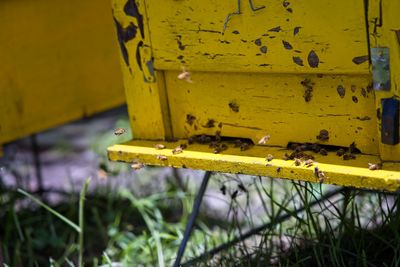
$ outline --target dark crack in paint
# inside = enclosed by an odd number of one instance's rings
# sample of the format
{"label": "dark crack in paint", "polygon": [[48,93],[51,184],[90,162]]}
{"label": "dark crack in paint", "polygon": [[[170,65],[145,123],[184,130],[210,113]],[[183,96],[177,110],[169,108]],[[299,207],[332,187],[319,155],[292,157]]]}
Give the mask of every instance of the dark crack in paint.
{"label": "dark crack in paint", "polygon": [[284,48],[288,50],[292,50],[293,49],[292,45],[288,42],[284,40],[282,40],[282,41]]}
{"label": "dark crack in paint", "polygon": [[300,57],[292,57],[294,63],[300,66],[304,66],[303,61]]}
{"label": "dark crack in paint", "polygon": [[308,58],[307,58],[309,66],[312,68],[317,68],[319,64],[319,58],[317,54],[316,54],[314,50],[311,50],[308,55]]}
{"label": "dark crack in paint", "polygon": [[353,63],[358,65],[363,63],[369,60],[369,59],[368,55],[364,55],[366,56],[362,56],[354,57],[352,60]]}
{"label": "dark crack in paint", "polygon": [[136,18],[141,34],[142,38],[144,38],[144,31],[143,16],[140,14],[136,3],[135,0],[128,0],[124,7],[124,11],[126,15]]}
{"label": "dark crack in paint", "polygon": [[280,32],[281,31],[281,27],[279,26],[272,28],[269,30],[267,31],[272,32]]}

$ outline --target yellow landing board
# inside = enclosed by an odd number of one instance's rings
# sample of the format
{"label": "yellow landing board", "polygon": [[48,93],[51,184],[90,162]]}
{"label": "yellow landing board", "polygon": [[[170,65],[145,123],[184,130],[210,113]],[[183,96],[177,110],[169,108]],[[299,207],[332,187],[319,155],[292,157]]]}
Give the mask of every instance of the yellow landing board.
{"label": "yellow landing board", "polygon": [[[369,170],[368,163],[380,163],[379,157],[370,155],[358,154],[354,160],[344,160],[333,152],[329,152],[326,157],[312,152],[307,152],[315,157],[314,164],[308,167],[303,164],[296,166],[294,160],[282,160],[283,156],[291,151],[278,147],[254,146],[244,152],[228,143],[228,149],[218,154],[214,154],[212,149],[208,145],[192,144],[178,154],[173,154],[172,150],[180,144],[187,143],[186,141],[176,142],[161,142],[168,148],[160,150],[153,148],[157,141],[132,141],[125,144],[112,146],[108,150],[109,160],[131,163],[137,161],[150,165],[165,166],[206,170],[219,172],[247,174],[314,182],[320,182],[345,186],[390,191],[397,191],[400,186],[400,163],[383,164],[382,170]],[[324,179],[319,179],[315,173],[315,166],[326,175]],[[265,157],[270,153],[275,158],[268,162]],[[164,160],[160,159],[159,155],[166,156]]]}

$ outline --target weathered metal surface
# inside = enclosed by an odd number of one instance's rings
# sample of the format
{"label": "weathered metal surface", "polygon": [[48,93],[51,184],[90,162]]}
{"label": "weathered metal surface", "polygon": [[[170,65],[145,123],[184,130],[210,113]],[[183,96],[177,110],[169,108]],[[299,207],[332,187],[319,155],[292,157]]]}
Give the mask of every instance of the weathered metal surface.
{"label": "weathered metal surface", "polygon": [[[400,186],[399,165],[392,166],[391,170],[369,170],[368,163],[379,161],[379,157],[370,155],[358,155],[356,159],[347,161],[344,163],[343,159],[337,156],[333,152],[325,156],[314,153],[312,153],[315,157],[315,163],[308,167],[303,163],[298,166],[291,160],[283,160],[282,157],[289,151],[278,148],[257,146],[245,151],[235,148],[228,144],[229,148],[221,154],[214,154],[208,145],[194,144],[190,145],[179,154],[173,154],[173,148],[185,141],[169,143],[164,143],[168,148],[160,150],[154,148],[154,142],[148,141],[135,141],[120,145],[115,145],[109,148],[109,158],[116,161],[131,162],[137,160],[151,165],[198,169],[213,171],[232,173],[236,173],[265,176],[314,182],[320,182],[339,185],[393,191],[398,190]],[[315,174],[315,166],[326,176],[322,179]],[[265,156],[269,154],[275,155],[273,160],[267,161]],[[166,156],[161,160],[159,155]]]}
{"label": "weathered metal surface", "polygon": [[[122,64],[130,109],[132,127],[135,139],[155,140],[166,139],[183,139],[198,135],[207,135],[216,138],[243,138],[252,141],[256,145],[240,154],[218,147],[218,155],[196,151],[203,148],[190,145],[187,152],[168,157],[168,162],[158,162],[149,143],[136,142],[110,148],[110,159],[128,161],[137,158],[147,164],[167,165],[237,173],[246,173],[316,181],[309,168],[297,168],[292,162],[277,160],[279,167],[289,170],[279,173],[265,169],[265,158],[270,151],[278,155],[291,143],[314,143],[326,149],[346,149],[350,146],[356,146],[360,153],[355,160],[339,160],[329,155],[317,160],[328,173],[329,183],[379,189],[396,190],[398,185],[400,157],[397,145],[388,148],[380,142],[380,98],[396,97],[397,78],[392,75],[400,67],[393,60],[392,47],[386,44],[382,45],[370,38],[380,38],[371,26],[372,21],[379,27],[382,17],[393,10],[384,5],[385,12],[376,12],[373,6],[366,8],[363,1],[343,1],[267,2],[257,1],[253,7],[243,0],[239,10],[237,1],[172,1],[114,0],[114,15],[124,30],[131,24],[138,29],[143,28],[144,36],[137,35],[121,45]],[[369,51],[371,47],[390,47],[392,90],[387,93],[373,90]],[[123,9],[134,4],[134,20]],[[142,46],[148,48],[147,66],[140,50]],[[368,162],[374,169],[382,163],[384,171],[370,171]],[[149,82],[145,74],[154,72],[156,78]],[[259,140],[266,136],[269,141],[257,146]],[[392,30],[392,37],[398,47],[396,32]],[[393,17],[392,26],[399,22]]]}
{"label": "weathered metal surface", "polygon": [[39,0],[37,1],[1,1],[0,8],[0,143],[4,143],[54,126],[123,104],[124,100],[124,93],[118,55],[117,45],[109,1],[105,0],[97,1],[93,0],[81,1],[55,1]]}

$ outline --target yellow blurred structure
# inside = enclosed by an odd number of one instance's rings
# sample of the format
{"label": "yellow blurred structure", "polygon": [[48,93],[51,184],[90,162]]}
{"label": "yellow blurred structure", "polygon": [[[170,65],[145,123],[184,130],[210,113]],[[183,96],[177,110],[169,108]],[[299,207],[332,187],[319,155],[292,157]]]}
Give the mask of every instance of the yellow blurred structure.
{"label": "yellow blurred structure", "polygon": [[[396,13],[400,8],[400,1],[368,1],[365,7],[363,1],[258,1],[199,1],[113,0],[113,10],[121,51],[121,61],[134,141],[109,148],[109,159],[129,162],[138,161],[148,164],[277,177],[393,191],[400,187],[399,105],[400,75],[400,20]],[[255,145],[248,149],[241,149],[232,144],[231,139],[251,140]],[[173,153],[173,147],[194,138],[195,144],[190,143],[181,153]],[[168,149],[158,150],[153,146],[160,142],[167,145]],[[304,165],[305,158],[315,158],[311,166]],[[313,145],[323,149],[323,153],[309,150]],[[221,146],[220,136],[226,145],[216,151],[215,146]],[[295,155],[291,149],[297,146],[297,150],[306,147]],[[201,142],[201,135],[209,137],[209,141]],[[269,136],[268,141],[257,144],[265,136]],[[265,160],[269,153],[275,158],[270,161]],[[182,140],[178,142],[161,142],[160,140]],[[300,163],[292,160],[297,157],[301,158]]]}
{"label": "yellow blurred structure", "polygon": [[65,1],[52,1],[44,0],[32,1],[24,0],[20,1],[4,0],[0,5],[0,144],[76,119],[123,104],[125,100],[118,57],[118,49],[109,1],[105,0]]}

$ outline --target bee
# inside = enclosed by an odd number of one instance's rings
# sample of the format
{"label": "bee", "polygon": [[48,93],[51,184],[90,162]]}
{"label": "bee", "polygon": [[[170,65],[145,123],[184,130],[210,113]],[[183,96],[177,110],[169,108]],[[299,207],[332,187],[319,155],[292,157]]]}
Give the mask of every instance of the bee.
{"label": "bee", "polygon": [[329,155],[328,154],[327,150],[326,150],[322,148],[321,148],[319,152],[321,155],[325,156]]}
{"label": "bee", "polygon": [[250,144],[249,143],[245,143],[245,142],[240,145],[240,150],[243,151],[248,150],[250,148]]}
{"label": "bee", "polygon": [[274,159],[273,155],[269,154],[268,154],[266,158],[267,161],[272,161]]}
{"label": "bee", "polygon": [[239,139],[236,139],[234,142],[234,147],[241,147],[242,143],[243,142]]}
{"label": "bee", "polygon": [[183,152],[183,150],[181,146],[179,144],[179,146],[173,149],[172,152],[174,154],[179,154]]}
{"label": "bee", "polygon": [[218,144],[215,148],[214,153],[217,154],[227,149],[229,147],[225,144]]}
{"label": "bee", "polygon": [[189,83],[193,83],[193,81],[191,79],[191,73],[185,70],[187,69],[183,66],[182,67],[182,72],[176,77],[180,80],[183,80]]}
{"label": "bee", "polygon": [[159,160],[163,161],[167,160],[167,156],[163,155],[158,155],[155,157]]}
{"label": "bee", "polygon": [[381,169],[381,164],[368,163],[369,167],[368,166],[369,170],[377,170]]}
{"label": "bee", "polygon": [[143,163],[137,162],[133,162],[135,163],[131,164],[131,168],[135,170],[138,170],[144,167],[145,165]]}
{"label": "bee", "polygon": [[357,159],[355,158],[357,157],[353,154],[349,153],[345,153],[343,156],[343,160]]}
{"label": "bee", "polygon": [[221,141],[221,131],[216,131],[215,138],[216,141],[219,142]]}
{"label": "bee", "polygon": [[187,144],[183,143],[178,146],[182,148],[182,149],[186,149],[187,148]]}
{"label": "bee", "polygon": [[262,137],[258,142],[259,145],[263,145],[267,143],[270,139],[270,135],[265,135],[267,136]]}
{"label": "bee", "polygon": [[306,167],[311,167],[314,163],[315,162],[311,159],[309,159],[304,162],[304,163]]}
{"label": "bee", "polygon": [[325,142],[323,141],[328,141],[329,139],[329,132],[327,130],[323,129],[324,130],[320,130],[320,132],[318,136],[316,138],[319,140]]}
{"label": "bee", "polygon": [[126,133],[126,130],[123,128],[118,128],[114,130],[114,134],[118,136],[122,135]]}
{"label": "bee", "polygon": [[300,166],[301,164],[301,160],[299,158],[295,158],[294,161],[295,166]]}
{"label": "bee", "polygon": [[167,147],[165,145],[161,144],[157,144],[153,147],[155,147],[155,149],[162,150],[160,149],[164,149]]}
{"label": "bee", "polygon": [[279,173],[281,172],[281,167],[277,167],[276,172]]}
{"label": "bee", "polygon": [[290,157],[286,152],[282,158],[282,159],[286,161],[290,159]]}
{"label": "bee", "polygon": [[340,157],[343,156],[345,152],[344,149],[339,149],[336,153],[336,155]]}
{"label": "bee", "polygon": [[323,183],[326,177],[324,173],[325,172],[319,171],[318,174],[318,181],[321,183]]}

